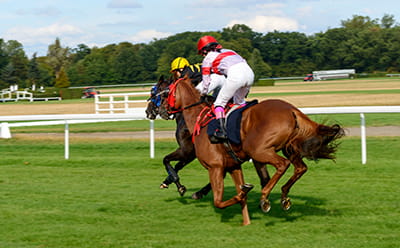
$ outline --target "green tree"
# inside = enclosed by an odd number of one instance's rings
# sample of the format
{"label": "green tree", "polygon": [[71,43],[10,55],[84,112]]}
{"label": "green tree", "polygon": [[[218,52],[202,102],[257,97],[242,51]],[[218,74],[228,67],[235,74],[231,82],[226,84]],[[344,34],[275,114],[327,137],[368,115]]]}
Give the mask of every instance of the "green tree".
{"label": "green tree", "polygon": [[74,63],[75,63],[82,59],[86,56],[90,54],[91,50],[87,45],[83,44],[78,44],[76,48],[71,49],[70,58],[71,62]]}
{"label": "green tree", "polygon": [[394,16],[393,15],[385,14],[384,15],[381,19],[381,25],[379,25],[383,28],[388,29],[394,26],[395,22]]}
{"label": "green tree", "polygon": [[1,77],[2,81],[8,84],[16,84],[22,87],[26,86],[27,73],[27,69],[28,59],[23,49],[22,44],[17,41],[13,40],[9,40],[3,44],[3,54],[7,63],[1,70]]}
{"label": "green tree", "polygon": [[66,68],[69,62],[70,49],[69,48],[65,48],[61,46],[60,38],[56,38],[55,43],[50,45],[49,44],[47,55],[47,63],[52,67],[55,78],[56,80],[59,76],[62,67]]}
{"label": "green tree", "polygon": [[128,83],[132,84],[137,82],[143,80],[144,68],[143,64],[142,59],[138,54],[138,52],[142,45],[134,45],[128,42],[124,42],[117,45],[114,55],[110,58],[112,69],[117,79],[117,83],[121,84]]}
{"label": "green tree", "polygon": [[263,35],[260,33],[254,32],[251,28],[243,24],[236,24],[231,27],[225,28],[223,28],[222,32],[221,32],[223,40],[228,41],[233,41],[241,39],[246,39],[250,41],[255,48],[258,48],[256,44],[257,42],[258,44],[259,38]]}
{"label": "green tree", "polygon": [[53,70],[47,62],[47,57],[43,56],[41,57],[37,57],[36,59],[40,73],[40,81],[39,85],[42,86],[52,86],[55,84],[55,80],[53,72]]}
{"label": "green tree", "polygon": [[1,69],[1,80],[7,84],[3,86],[9,87],[11,85],[18,84],[18,78],[16,74],[16,71],[12,63],[10,63]]}
{"label": "green tree", "polygon": [[263,77],[270,77],[272,74],[272,70],[270,66],[266,63],[263,60],[259,50],[258,49],[254,49],[248,61],[249,64],[252,68],[254,72],[255,76],[254,82],[255,81],[259,81],[257,80]]}
{"label": "green tree", "polygon": [[32,85],[38,86],[41,80],[41,74],[37,60],[36,53],[34,53],[31,60],[29,61],[28,66],[28,79],[29,85],[27,86],[34,86]]}
{"label": "green tree", "polygon": [[58,77],[56,78],[55,87],[58,88],[68,88],[70,85],[70,83],[67,75],[65,71],[64,67],[61,67],[59,73],[58,72]]}
{"label": "green tree", "polygon": [[1,69],[7,65],[8,63],[8,56],[5,50],[6,48],[6,44],[4,40],[0,38],[0,69]]}
{"label": "green tree", "polygon": [[377,19],[372,20],[370,17],[366,16],[353,15],[353,16],[351,19],[343,20],[341,22],[342,27],[352,30],[361,30],[366,28],[377,27],[379,26],[378,21]]}

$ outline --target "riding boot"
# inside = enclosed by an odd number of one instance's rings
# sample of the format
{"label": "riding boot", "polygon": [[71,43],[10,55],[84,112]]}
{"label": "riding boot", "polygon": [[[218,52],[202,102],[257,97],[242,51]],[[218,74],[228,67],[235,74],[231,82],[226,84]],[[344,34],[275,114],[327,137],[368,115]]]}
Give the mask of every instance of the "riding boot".
{"label": "riding boot", "polygon": [[215,116],[218,121],[219,127],[218,126],[212,135],[210,135],[210,142],[213,144],[222,143],[226,141],[227,139],[227,137],[225,127],[225,111],[223,107],[221,106],[215,106],[214,111]]}
{"label": "riding boot", "polygon": [[219,128],[216,129],[212,137],[214,138],[210,140],[213,142],[211,143],[222,143],[226,141],[227,139],[227,135],[225,127],[225,117],[224,119],[223,117],[218,119],[219,123]]}

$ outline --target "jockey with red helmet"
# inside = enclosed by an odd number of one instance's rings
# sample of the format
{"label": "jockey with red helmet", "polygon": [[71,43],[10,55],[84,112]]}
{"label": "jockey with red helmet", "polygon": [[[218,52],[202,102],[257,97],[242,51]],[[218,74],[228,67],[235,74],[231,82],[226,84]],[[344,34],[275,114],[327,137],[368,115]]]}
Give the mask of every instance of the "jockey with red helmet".
{"label": "jockey with red helmet", "polygon": [[[187,59],[183,57],[176,57],[171,63],[171,68],[170,72],[171,72],[175,81],[179,78],[183,78],[186,75],[191,79],[193,83],[199,91],[203,88],[202,77],[201,64],[195,64],[191,65]],[[213,74],[211,76],[211,82],[208,88],[208,93],[213,92],[213,95],[216,99],[216,96],[225,81],[225,77],[223,75]]]}
{"label": "jockey with red helmet", "polygon": [[233,97],[233,103],[238,105],[245,104],[245,100],[244,99],[248,93],[250,88],[254,81],[254,72],[243,58],[234,51],[222,48],[222,47],[213,36],[204,36],[199,39],[197,47],[198,53],[204,56],[202,64],[202,68],[203,88],[200,90],[203,95],[207,94],[209,86],[212,80],[211,76],[213,73],[223,75],[227,78],[226,79],[214,103],[216,117],[219,121],[221,128],[216,131],[213,136],[218,141],[224,141],[227,139],[225,127],[225,111],[224,109],[229,100]]}

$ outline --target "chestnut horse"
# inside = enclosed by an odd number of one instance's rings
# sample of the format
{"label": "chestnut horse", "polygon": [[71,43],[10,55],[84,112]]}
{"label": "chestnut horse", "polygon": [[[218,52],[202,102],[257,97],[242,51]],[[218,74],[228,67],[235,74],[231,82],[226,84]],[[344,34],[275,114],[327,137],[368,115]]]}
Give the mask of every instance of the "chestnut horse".
{"label": "chestnut horse", "polygon": [[[168,91],[172,80],[165,80],[163,76],[161,76],[157,84],[152,88],[150,97],[148,100],[149,102],[146,109],[146,115],[148,119],[156,119],[157,115],[160,115],[164,120],[174,119],[176,120],[177,128],[175,134],[176,140],[179,146],[175,151],[167,155],[163,159],[163,163],[168,174],[167,178],[161,183],[160,188],[168,188],[169,184],[175,183],[178,191],[182,197],[186,191],[186,187],[180,183],[180,179],[177,173],[196,158],[195,149],[192,140],[192,136],[185,123],[182,112],[178,112],[172,115],[162,107],[160,108],[162,97],[167,97],[164,93]],[[261,187],[264,187],[270,178],[265,166],[254,163],[258,175],[260,179]],[[211,184],[209,183],[198,191],[192,194],[192,199],[200,199],[209,193],[211,189]],[[178,161],[173,168],[170,161]]]}
{"label": "chestnut horse", "polygon": [[[282,100],[265,100],[243,111],[240,134],[242,144],[232,146],[238,158],[243,161],[250,159],[261,165],[270,164],[276,168],[276,172],[263,188],[261,193],[260,206],[263,212],[267,212],[271,209],[268,197],[273,188],[292,163],[295,167],[294,174],[282,188],[281,202],[283,209],[289,209],[291,205],[290,200],[287,196],[290,189],[293,185],[307,170],[307,165],[303,162],[303,158],[314,160],[323,159],[334,159],[337,148],[336,141],[344,135],[344,130],[337,124],[328,126],[314,122],[298,109],[292,105]],[[243,225],[250,224],[246,202],[246,187],[242,190],[244,183],[241,167],[241,163],[231,157],[227,152],[223,144],[211,144],[207,132],[206,128],[202,128],[194,140],[196,155],[201,164],[208,170],[214,198],[214,205],[219,208],[224,208],[238,203],[242,205]],[[163,106],[170,110],[182,110],[187,127],[190,131],[194,130],[199,113],[206,107],[205,103],[193,105],[199,101],[201,95],[193,86],[188,78],[184,78],[175,82],[169,93],[168,101],[163,101]],[[238,194],[227,201],[223,201],[224,185],[224,178],[226,171],[230,173],[235,183]],[[285,157],[278,155],[277,151],[282,151]]]}

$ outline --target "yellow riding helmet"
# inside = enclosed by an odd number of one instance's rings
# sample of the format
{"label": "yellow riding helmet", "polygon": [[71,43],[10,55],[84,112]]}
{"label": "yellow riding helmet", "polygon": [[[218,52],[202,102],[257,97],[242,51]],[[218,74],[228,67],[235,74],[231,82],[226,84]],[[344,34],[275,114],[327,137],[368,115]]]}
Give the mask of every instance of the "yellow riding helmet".
{"label": "yellow riding helmet", "polygon": [[174,59],[171,63],[171,72],[175,70],[185,68],[183,67],[188,66],[190,65],[187,59],[182,57],[178,57]]}

